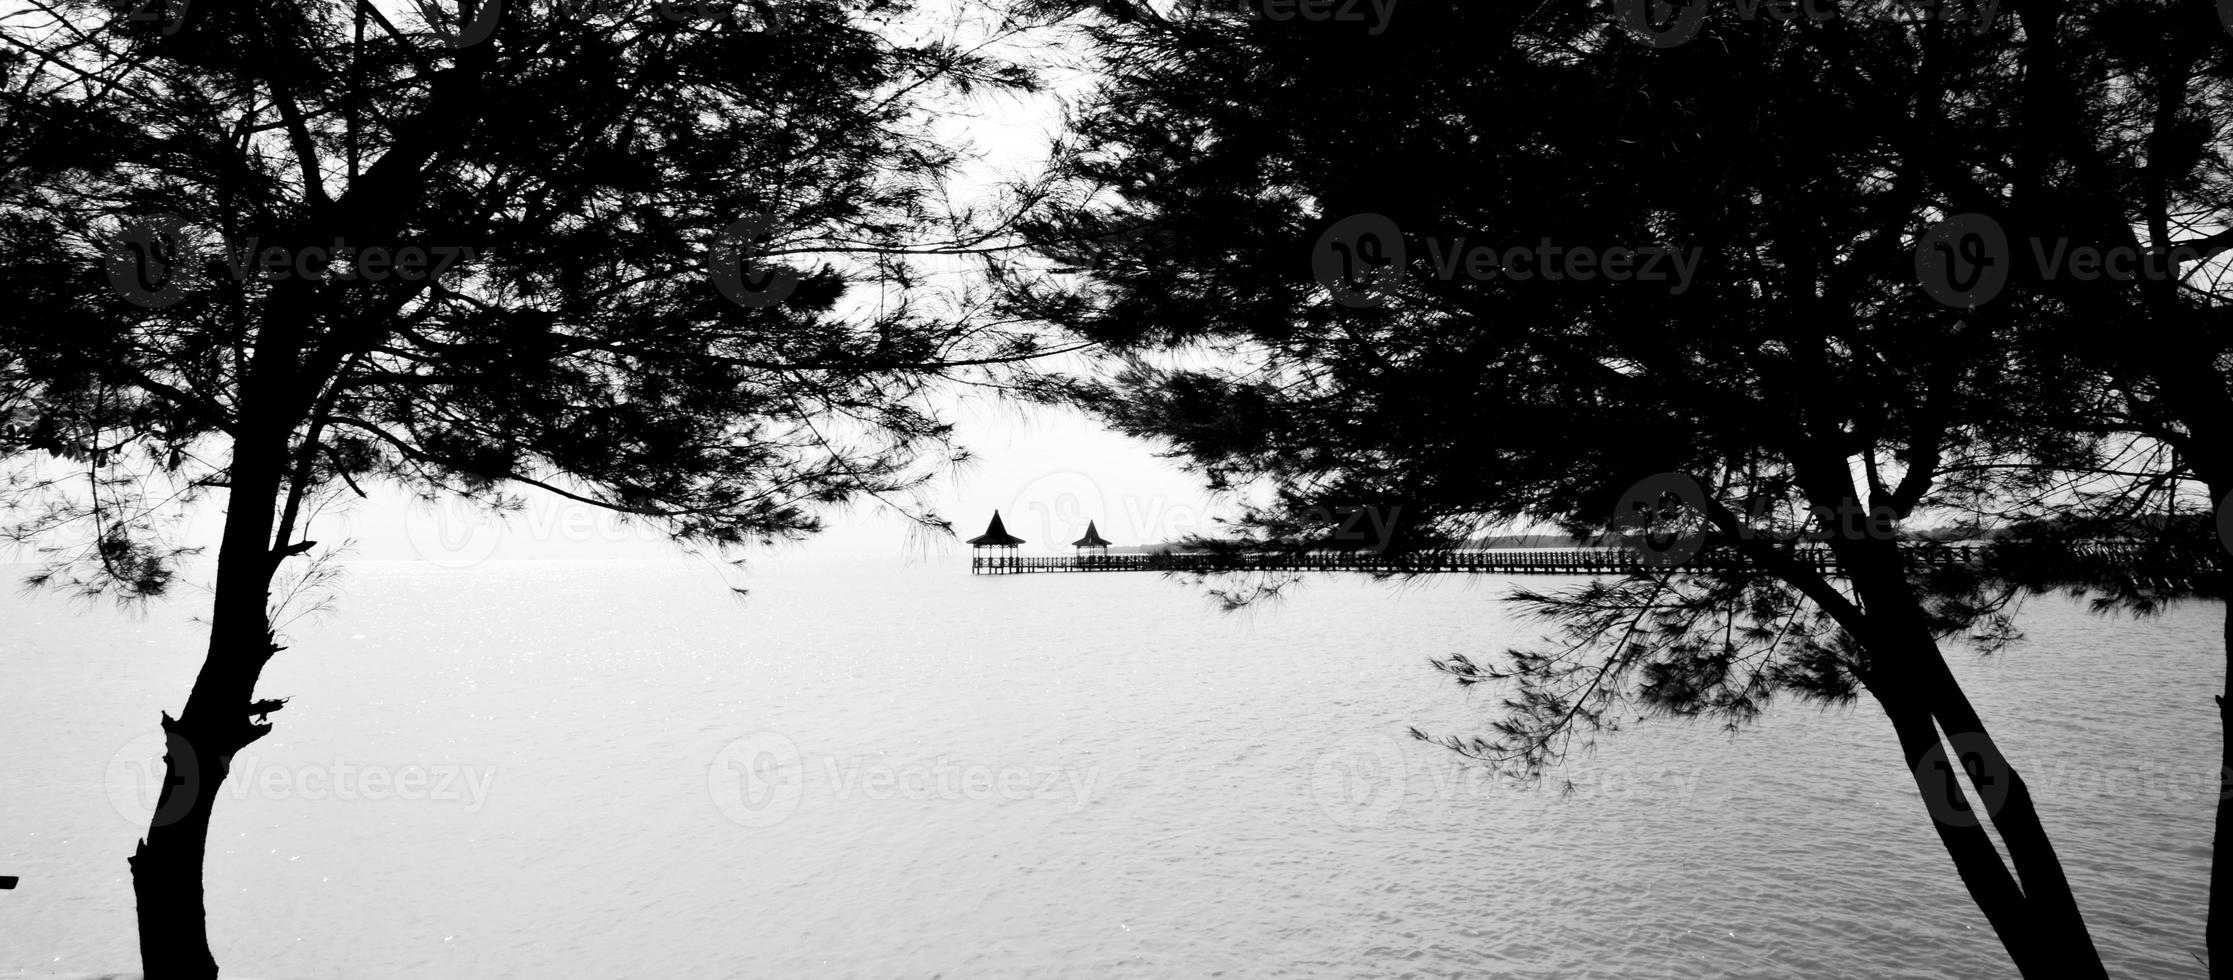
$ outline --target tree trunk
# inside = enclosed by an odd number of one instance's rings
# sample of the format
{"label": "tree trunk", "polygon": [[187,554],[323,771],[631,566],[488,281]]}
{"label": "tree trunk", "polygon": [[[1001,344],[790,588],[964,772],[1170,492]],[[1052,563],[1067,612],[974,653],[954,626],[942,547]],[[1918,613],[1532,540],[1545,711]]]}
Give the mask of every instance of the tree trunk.
{"label": "tree trunk", "polygon": [[1876,693],[1892,723],[1917,790],[1932,812],[1932,824],[1969,893],[2024,978],[2060,977],[2050,937],[2041,934],[2040,924],[2026,906],[2024,894],[1995,849],[1982,824],[1940,820],[1939,806],[1962,800],[1962,791],[1931,763],[1952,757],[1926,710],[1898,694]]}
{"label": "tree trunk", "polygon": [[2215,980],[2233,980],[2233,911],[2227,908],[2233,904],[2233,859],[2229,859],[2225,845],[2233,839],[2233,806],[2229,806],[2228,798],[2233,793],[2233,735],[2233,711],[2229,711],[2227,697],[2233,695],[2233,595],[2228,595],[2224,633],[2224,654],[2228,666],[2226,692],[2216,697],[2220,724],[2221,767],[2220,774],[2220,795],[2215,812],[2209,906],[2206,923],[2205,943],[2210,975]]}
{"label": "tree trunk", "polygon": [[236,752],[269,731],[271,726],[249,721],[254,688],[263,667],[275,651],[268,613],[269,587],[276,565],[273,545],[274,509],[283,478],[287,429],[263,428],[263,440],[236,439],[223,535],[219,551],[209,649],[184,709],[175,721],[166,714],[161,721],[168,740],[165,781],[148,831],[129,860],[133,878],[143,969],[147,980],[206,980],[218,974],[208,940],[202,875],[213,805]]}
{"label": "tree trunk", "polygon": [[1924,663],[1933,714],[1949,735],[1965,736],[1969,743],[1958,748],[1980,751],[1984,759],[1996,761],[1996,771],[1979,774],[1981,781],[1998,782],[2003,793],[1995,805],[1982,808],[2007,849],[2021,884],[2029,914],[2061,949],[2053,975],[2067,977],[2106,978],[2106,970],[2051,840],[2044,827],[2026,783],[2014,765],[2008,763],[1979,716],[1933,645]]}
{"label": "tree trunk", "polygon": [[270,727],[243,725],[234,731],[193,730],[165,714],[161,720],[169,742],[165,758],[166,780],[148,833],[129,860],[132,871],[143,969],[147,980],[216,978],[218,970],[209,947],[202,877],[208,830],[217,790],[227,775],[231,756]]}
{"label": "tree trunk", "polygon": [[[2024,780],[2003,755],[1946,662],[1907,581],[1902,557],[1891,540],[1850,542],[1840,553],[1870,619],[1865,638],[1870,657],[1871,689],[1893,719],[1912,767],[1943,761],[1952,771],[1915,773],[1942,840],[1979,905],[1993,923],[2022,974],[2028,978],[2106,978],[2107,972]],[[1976,843],[1982,841],[2000,880],[2008,881],[2008,867],[1991,848],[1981,823],[1988,818],[2009,852],[2021,914],[2011,917],[1995,910],[2008,901],[1998,883],[1983,889],[1973,880]],[[1947,733],[1943,757],[1918,756],[1914,747],[1942,744],[1933,722]],[[1967,805],[1959,785],[1966,776],[1982,806]],[[1967,772],[1964,755],[1976,754],[1991,771]]]}

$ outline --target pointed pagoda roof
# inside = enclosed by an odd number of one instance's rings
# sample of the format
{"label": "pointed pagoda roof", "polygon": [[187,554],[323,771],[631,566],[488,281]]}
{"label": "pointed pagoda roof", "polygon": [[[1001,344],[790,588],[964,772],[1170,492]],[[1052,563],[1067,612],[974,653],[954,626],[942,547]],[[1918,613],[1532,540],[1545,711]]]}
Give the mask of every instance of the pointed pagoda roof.
{"label": "pointed pagoda roof", "polygon": [[1087,531],[1083,537],[1073,542],[1073,547],[1109,547],[1111,543],[1099,535],[1094,522],[1090,520]]}
{"label": "pointed pagoda roof", "polygon": [[1014,546],[1022,544],[1024,540],[1007,532],[998,511],[996,509],[985,533],[977,537],[968,539],[967,543],[973,546]]}

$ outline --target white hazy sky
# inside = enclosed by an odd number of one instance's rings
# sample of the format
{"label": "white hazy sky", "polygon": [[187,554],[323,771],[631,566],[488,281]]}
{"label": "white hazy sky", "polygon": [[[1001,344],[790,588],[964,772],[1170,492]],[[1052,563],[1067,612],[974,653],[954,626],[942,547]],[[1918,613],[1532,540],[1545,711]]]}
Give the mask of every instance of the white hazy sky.
{"label": "white hazy sky", "polygon": [[[741,553],[744,558],[876,558],[933,562],[964,561],[970,550],[960,541],[980,533],[993,511],[1000,510],[1010,532],[1026,539],[1025,553],[1068,553],[1091,519],[1105,537],[1119,545],[1152,543],[1215,530],[1213,517],[1231,511],[1147,443],[1122,436],[1075,411],[979,401],[952,406],[958,440],[978,457],[959,471],[942,474],[926,488],[936,510],[956,524],[953,538],[934,535],[870,503],[827,513],[828,530],[800,544]],[[342,493],[314,514],[304,535],[320,543],[320,552],[342,545],[351,560],[423,561],[459,569],[490,561],[660,557],[682,554],[677,545],[616,515],[530,488],[511,487],[527,504],[521,509],[500,514],[456,500],[422,503],[395,487],[372,484],[369,500]],[[176,533],[181,543],[216,550],[225,500],[220,490],[196,506]],[[34,561],[38,556],[26,550],[0,548],[0,563]],[[52,536],[40,544],[63,544]]]}
{"label": "white hazy sky", "polygon": [[[969,551],[959,540],[979,533],[997,508],[1012,532],[1028,540],[1025,552],[1065,552],[1091,518],[1106,538],[1120,545],[1159,542],[1210,530],[1215,504],[1196,479],[1181,473],[1174,462],[1157,458],[1153,446],[1115,434],[1077,412],[972,401],[952,405],[959,441],[978,457],[966,470],[940,477],[930,490],[938,512],[956,523],[957,537],[937,541],[871,504],[829,515],[830,530],[793,550],[807,555],[961,560]],[[356,557],[379,560],[426,560],[464,566],[487,560],[654,556],[675,553],[675,546],[604,512],[532,490],[526,510],[501,517],[461,504],[430,506],[412,501],[398,490],[373,487],[372,500],[349,500],[319,517],[307,535],[327,546],[348,540]],[[939,120],[939,137],[952,145],[973,147],[979,156],[953,191],[957,199],[995,206],[986,189],[1037,172],[1060,125],[1059,99],[1080,95],[1087,80],[1057,37],[1042,33],[1008,53],[1046,66],[1049,95],[975,99]],[[182,533],[189,542],[214,545],[222,507],[221,494],[200,508]],[[926,8],[930,30],[946,34],[971,16],[963,2],[947,7],[933,0]],[[31,556],[0,553],[0,562]],[[932,279],[965,274],[958,268]]]}
{"label": "white hazy sky", "polygon": [[[937,511],[955,523],[956,537],[936,539],[871,503],[829,514],[827,532],[790,550],[807,555],[961,560],[969,551],[960,541],[980,533],[994,510],[1001,511],[1010,531],[1026,539],[1025,552],[1062,553],[1094,520],[1104,537],[1119,545],[1154,543],[1214,531],[1212,517],[1229,512],[1152,445],[1125,437],[1076,411],[955,397],[945,407],[957,430],[957,442],[976,456],[965,469],[940,476],[928,489]],[[344,511],[323,515],[308,536],[327,545],[348,538],[357,557],[382,560],[428,560],[465,566],[486,560],[650,556],[675,553],[675,546],[610,514],[530,489],[527,509],[500,517],[461,503],[426,505],[376,488],[373,500],[349,500]],[[943,139],[974,146],[982,155],[953,192],[958,198],[996,208],[988,188],[1035,172],[1059,124],[1059,112],[1049,98],[980,100],[941,123]],[[935,288],[966,288],[972,265],[941,262],[929,277]],[[216,508],[207,507],[189,531],[190,538],[215,544]],[[875,289],[864,286],[855,295],[864,305],[875,300]]]}
{"label": "white hazy sky", "polygon": [[[1092,519],[1104,536],[1121,545],[1157,542],[1210,530],[1218,506],[1195,479],[1154,454],[1153,446],[1115,434],[1075,412],[969,404],[956,411],[959,438],[979,456],[967,469],[938,478],[929,489],[939,512],[956,523],[957,538],[937,541],[871,504],[830,514],[829,531],[791,550],[804,555],[959,560],[969,552],[958,540],[979,534],[996,508],[1011,532],[1026,539],[1025,552],[1065,552]],[[674,547],[651,533],[592,508],[534,491],[525,510],[499,516],[462,504],[427,505],[390,491],[362,501],[351,498],[345,513],[324,514],[309,535],[325,544],[352,538],[355,557],[384,560],[426,560],[461,566],[485,560],[652,556],[674,553]],[[214,539],[215,509],[197,520],[192,537]]]}

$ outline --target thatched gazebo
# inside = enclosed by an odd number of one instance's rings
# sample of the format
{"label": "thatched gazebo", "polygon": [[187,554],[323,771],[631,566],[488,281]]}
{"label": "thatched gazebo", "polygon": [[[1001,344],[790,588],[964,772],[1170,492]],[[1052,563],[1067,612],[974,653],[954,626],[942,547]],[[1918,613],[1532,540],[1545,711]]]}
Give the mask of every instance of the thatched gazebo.
{"label": "thatched gazebo", "polygon": [[[998,571],[1015,568],[1018,564],[1016,549],[1025,540],[1008,533],[997,509],[985,532],[967,541],[972,547],[972,574],[982,571]],[[990,556],[981,554],[982,549],[995,549]],[[998,548],[1008,548],[1008,553],[1003,557]]]}
{"label": "thatched gazebo", "polygon": [[[1094,521],[1090,520],[1084,536],[1073,542],[1073,547],[1080,552],[1076,557],[1083,559],[1095,557],[1106,558],[1111,543],[1099,535]],[[1085,549],[1098,549],[1098,556],[1084,554]]]}

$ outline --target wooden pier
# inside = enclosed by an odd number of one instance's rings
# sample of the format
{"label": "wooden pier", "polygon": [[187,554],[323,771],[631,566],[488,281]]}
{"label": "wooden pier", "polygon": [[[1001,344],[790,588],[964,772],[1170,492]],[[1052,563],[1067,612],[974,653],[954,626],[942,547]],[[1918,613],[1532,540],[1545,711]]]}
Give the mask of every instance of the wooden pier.
{"label": "wooden pier", "polygon": [[[1390,555],[1361,551],[1241,554],[1187,553],[1023,557],[1012,554],[973,554],[971,574],[1135,572],[1216,573],[1245,572],[1358,572],[1387,574],[1452,573],[1571,575],[1608,575],[1653,570],[1635,550],[1621,548],[1451,550]],[[1974,565],[1980,548],[1923,546],[1905,549],[1911,565]],[[1738,571],[1750,568],[1750,561],[1731,551],[1708,551],[1680,564],[1678,570],[1694,572]],[[1828,548],[1806,548],[1793,553],[1797,561],[1832,576],[1840,572],[1838,561]]]}
{"label": "wooden pier", "polygon": [[[972,547],[971,574],[1146,572],[1197,574],[1264,572],[1359,572],[1373,574],[1463,573],[1590,576],[1645,572],[1726,573],[1754,571],[1756,563],[1727,542],[1705,542],[1703,551],[1677,560],[1633,548],[1581,545],[1544,548],[1458,548],[1393,554],[1366,550],[1171,551],[1113,555],[1091,520],[1071,556],[1023,557],[1017,551],[1026,541],[1008,532],[997,510],[984,534],[967,541]],[[2002,542],[1988,559],[1988,547],[1912,540],[1898,546],[1908,569],[1965,568],[2031,585],[2083,583],[2162,594],[2223,593],[2233,572],[2233,540],[2208,537],[2122,538]],[[1817,540],[1785,541],[1790,559],[1825,576],[1844,574],[1834,550]]]}

